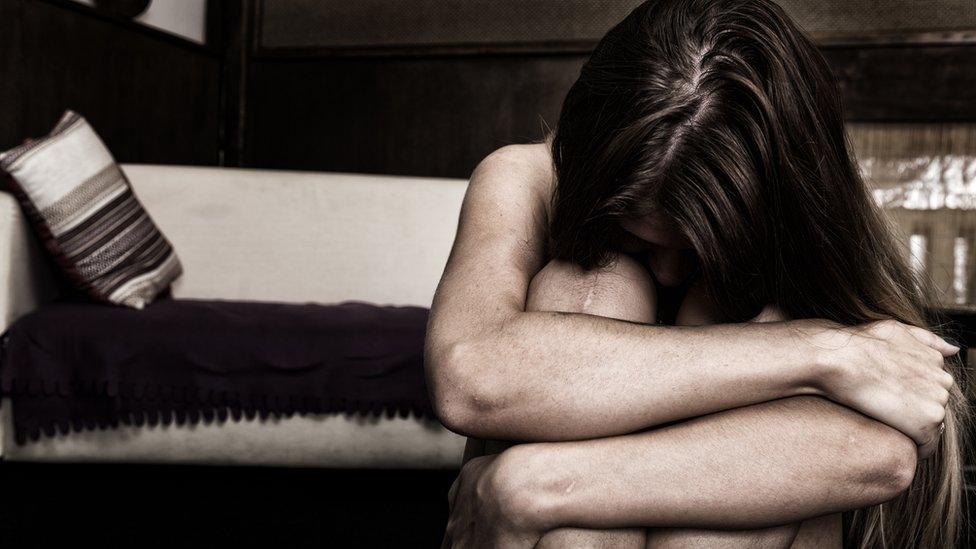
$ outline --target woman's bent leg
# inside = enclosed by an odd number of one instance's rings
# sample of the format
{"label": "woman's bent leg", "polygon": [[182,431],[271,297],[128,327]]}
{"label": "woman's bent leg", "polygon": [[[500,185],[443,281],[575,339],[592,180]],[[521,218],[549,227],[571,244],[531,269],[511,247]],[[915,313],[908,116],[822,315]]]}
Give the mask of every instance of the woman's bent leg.
{"label": "woman's bent leg", "polygon": [[[628,256],[621,255],[605,270],[585,272],[574,264],[561,261],[552,261],[535,276],[530,285],[527,297],[526,310],[584,313],[641,323],[651,323],[655,321],[656,311],[656,297],[653,282],[645,268]],[[575,528],[559,528],[544,535],[537,545],[536,549],[597,549],[601,548],[642,549],[646,546],[646,532],[644,528],[598,530]]]}
{"label": "woman's bent leg", "polygon": [[[610,267],[604,270],[585,272],[574,264],[563,261],[551,261],[532,279],[527,294],[526,311],[552,311],[588,314],[642,323],[654,323],[656,312],[656,297],[653,282],[645,268],[627,255],[619,255]],[[468,437],[461,464],[474,457],[499,453],[514,443],[506,441],[477,439]]]}
{"label": "woman's bent leg", "polygon": [[[585,272],[568,262],[553,261],[537,274],[530,285],[527,297],[526,310],[584,313],[634,322],[653,323],[656,316],[656,296],[652,279],[644,267],[628,256],[619,255],[608,269]],[[790,547],[800,525],[792,525],[779,528],[754,531],[730,532],[635,528],[598,530],[579,528],[561,528],[548,532],[535,547],[542,549],[551,548],[571,549],[596,548],[642,549],[649,547],[771,548]],[[498,453],[513,443],[505,441],[469,439],[464,460],[480,455]]]}

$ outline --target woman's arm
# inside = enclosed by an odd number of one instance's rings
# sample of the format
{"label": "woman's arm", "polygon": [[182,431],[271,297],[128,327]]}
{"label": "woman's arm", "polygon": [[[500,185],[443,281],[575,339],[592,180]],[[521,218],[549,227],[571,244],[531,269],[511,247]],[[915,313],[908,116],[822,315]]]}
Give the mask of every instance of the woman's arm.
{"label": "woman's arm", "polygon": [[[913,481],[916,450],[912,441],[894,429],[819,397],[796,397],[726,411],[650,431],[595,440],[520,444],[498,455],[473,459],[462,471],[452,495],[456,495],[449,531],[455,536],[479,534],[488,539],[536,540],[547,532],[564,527],[599,529],[646,527],[713,529],[762,529],[876,504],[893,498]],[[531,547],[532,543],[513,543],[511,547]]]}
{"label": "woman's arm", "polygon": [[[900,432],[829,401],[813,397],[796,397],[711,415],[651,432],[599,441],[529,444],[503,452],[499,458],[478,458],[466,464],[452,490],[453,506],[446,539],[461,548],[476,538],[490,546],[502,540],[514,541],[509,547],[533,547],[538,542],[554,543],[575,535],[602,535],[623,542],[635,528],[646,528],[656,544],[663,538],[682,543],[708,538],[712,545],[758,546],[760,539],[774,546],[788,546],[802,521],[834,511],[869,505],[894,497],[914,476],[915,445]],[[717,318],[704,293],[693,287],[682,304],[677,321],[707,324]],[[617,520],[618,507],[644,512],[640,523],[602,525],[601,520]],[[773,322],[785,319],[775,307],[767,307],[754,322]],[[663,521],[677,515],[685,522],[670,526]],[[754,527],[755,519],[774,522]],[[575,522],[580,516],[595,522]]]}
{"label": "woman's arm", "polygon": [[916,398],[920,385],[928,389],[925,399],[936,398],[934,385],[947,383],[936,347],[948,353],[955,350],[925,330],[910,331],[894,322],[861,333],[812,321],[677,328],[641,325],[582,314],[525,312],[527,284],[544,263],[548,201],[553,176],[544,144],[503,148],[483,161],[473,174],[461,211],[457,237],[432,305],[425,350],[429,386],[440,418],[452,430],[475,437],[516,440],[568,440],[619,435],[667,422],[801,394],[822,394],[895,426],[922,443],[936,437],[931,408]]}

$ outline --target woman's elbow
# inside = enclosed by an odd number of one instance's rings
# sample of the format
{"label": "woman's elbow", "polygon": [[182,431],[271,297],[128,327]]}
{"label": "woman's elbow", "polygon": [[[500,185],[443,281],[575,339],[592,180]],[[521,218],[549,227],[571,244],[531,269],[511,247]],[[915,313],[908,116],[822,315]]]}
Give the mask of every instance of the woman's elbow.
{"label": "woman's elbow", "polygon": [[491,389],[497,384],[492,382],[491,376],[482,371],[477,360],[478,352],[473,349],[474,345],[467,342],[456,342],[446,346],[438,352],[429,352],[425,358],[425,366],[433,409],[440,422],[451,431],[468,436],[484,436],[485,427],[489,424],[497,403],[493,395],[498,394]]}
{"label": "woman's elbow", "polygon": [[895,498],[910,487],[915,478],[917,463],[917,448],[913,440],[893,428],[878,423],[872,426],[873,433],[868,437],[870,442],[863,445],[864,457],[864,466],[859,477],[865,487],[864,494],[868,495],[868,505],[881,503]]}

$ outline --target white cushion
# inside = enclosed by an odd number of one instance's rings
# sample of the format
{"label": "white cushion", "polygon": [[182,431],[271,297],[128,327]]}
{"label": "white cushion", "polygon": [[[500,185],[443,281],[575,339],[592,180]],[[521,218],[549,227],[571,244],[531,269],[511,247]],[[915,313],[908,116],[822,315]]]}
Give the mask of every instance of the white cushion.
{"label": "white cushion", "polygon": [[233,169],[126,165],[122,166],[140,200],[177,251],[185,272],[172,288],[174,297],[236,299],[326,303],[356,299],[381,304],[430,306],[438,282],[449,255],[466,186],[466,180]]}

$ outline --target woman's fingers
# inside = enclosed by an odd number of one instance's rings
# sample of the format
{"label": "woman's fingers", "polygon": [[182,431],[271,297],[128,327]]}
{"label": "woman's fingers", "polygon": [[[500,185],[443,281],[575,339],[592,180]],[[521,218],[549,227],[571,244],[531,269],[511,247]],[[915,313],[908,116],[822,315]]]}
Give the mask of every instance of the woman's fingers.
{"label": "woman's fingers", "polygon": [[904,325],[911,335],[924,344],[940,352],[945,357],[953,356],[959,352],[960,348],[944,340],[944,339],[928,330],[916,326]]}
{"label": "woman's fingers", "polygon": [[949,389],[956,383],[951,373],[947,371],[943,370],[938,376],[939,382],[945,389]]}
{"label": "woman's fingers", "polygon": [[919,459],[929,458],[939,445],[944,428],[944,422],[946,418],[946,411],[945,404],[941,402],[942,398],[940,394],[933,397],[931,396],[924,402],[920,402],[918,406],[922,420],[919,437],[917,438],[919,446]]}
{"label": "woman's fingers", "polygon": [[948,389],[941,386],[937,386],[934,391],[932,395],[933,400],[938,404],[944,409],[948,404],[951,395]]}

